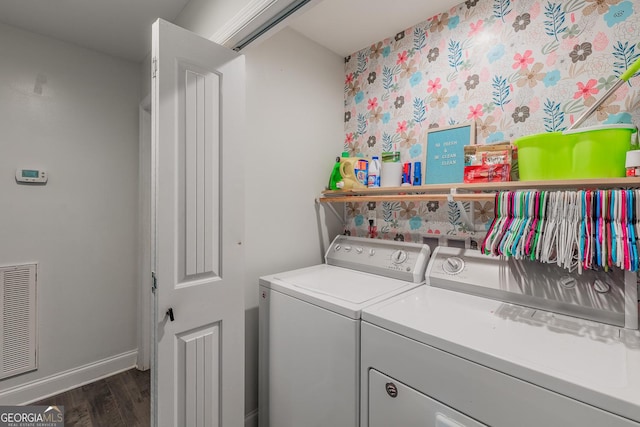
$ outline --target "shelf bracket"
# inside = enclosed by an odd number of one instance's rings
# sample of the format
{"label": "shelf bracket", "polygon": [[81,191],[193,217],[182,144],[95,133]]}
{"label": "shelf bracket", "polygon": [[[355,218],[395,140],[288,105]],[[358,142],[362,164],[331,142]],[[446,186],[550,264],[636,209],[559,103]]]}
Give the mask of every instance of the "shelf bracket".
{"label": "shelf bracket", "polygon": [[456,202],[460,213],[462,222],[466,226],[469,231],[475,231],[474,217],[474,213],[473,204],[468,215],[463,204],[458,197],[459,193],[457,192],[457,188],[452,187],[447,195],[448,209],[450,209],[449,203]]}
{"label": "shelf bracket", "polygon": [[457,189],[452,187],[447,195],[447,201],[449,202],[453,202],[455,201],[455,197],[457,194]]}
{"label": "shelf bracket", "polygon": [[[347,224],[346,219],[346,215],[340,215],[335,208],[332,203],[326,203],[325,206],[327,206],[332,213],[338,218],[342,225],[342,229],[346,229]],[[321,204],[320,200],[316,197],[315,202],[317,205],[321,205]]]}

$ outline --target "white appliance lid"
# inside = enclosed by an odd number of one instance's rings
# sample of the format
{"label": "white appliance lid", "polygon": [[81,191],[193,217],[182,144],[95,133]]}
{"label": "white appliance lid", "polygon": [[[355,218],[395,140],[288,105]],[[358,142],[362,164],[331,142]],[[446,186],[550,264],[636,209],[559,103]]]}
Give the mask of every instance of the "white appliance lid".
{"label": "white appliance lid", "polygon": [[362,309],[402,292],[409,290],[422,284],[394,279],[335,266],[323,264],[268,276],[260,277],[260,285],[353,319],[360,319],[360,314]]}
{"label": "white appliance lid", "polygon": [[293,287],[313,292],[318,295],[323,295],[354,304],[362,304],[384,294],[406,287],[406,282],[338,267],[323,265],[311,270],[305,269],[276,274],[274,278],[288,284]]}
{"label": "white appliance lid", "polygon": [[362,320],[413,339],[578,400],[640,422],[640,332],[612,326],[429,286],[423,286],[362,310]]}

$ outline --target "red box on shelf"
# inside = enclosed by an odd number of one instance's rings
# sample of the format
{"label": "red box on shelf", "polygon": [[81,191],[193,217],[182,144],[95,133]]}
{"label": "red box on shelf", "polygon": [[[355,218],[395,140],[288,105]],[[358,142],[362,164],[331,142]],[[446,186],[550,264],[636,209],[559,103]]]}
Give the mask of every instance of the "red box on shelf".
{"label": "red box on shelf", "polygon": [[503,182],[512,180],[512,165],[517,156],[516,151],[512,145],[508,143],[502,143],[493,145],[482,145],[468,146],[464,147],[465,160],[464,175],[464,183],[470,183]]}

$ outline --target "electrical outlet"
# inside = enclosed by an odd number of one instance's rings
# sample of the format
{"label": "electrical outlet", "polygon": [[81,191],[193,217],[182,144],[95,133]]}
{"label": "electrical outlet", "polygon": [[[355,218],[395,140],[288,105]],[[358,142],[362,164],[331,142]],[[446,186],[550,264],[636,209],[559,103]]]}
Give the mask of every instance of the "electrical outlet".
{"label": "electrical outlet", "polygon": [[367,219],[369,223],[369,225],[375,227],[377,224],[377,218],[376,211],[372,209],[367,211]]}

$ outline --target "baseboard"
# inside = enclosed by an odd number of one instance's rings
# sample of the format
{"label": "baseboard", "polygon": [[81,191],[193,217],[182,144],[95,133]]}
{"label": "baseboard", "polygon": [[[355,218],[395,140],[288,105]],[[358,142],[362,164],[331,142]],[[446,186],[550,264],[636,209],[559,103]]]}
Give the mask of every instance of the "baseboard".
{"label": "baseboard", "polygon": [[24,405],[52,396],[115,374],[132,368],[136,366],[137,350],[133,350],[76,368],[3,390],[0,394],[0,405]]}
{"label": "baseboard", "polygon": [[245,416],[245,424],[244,422],[245,427],[258,427],[258,410],[257,408],[255,409]]}

